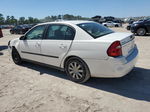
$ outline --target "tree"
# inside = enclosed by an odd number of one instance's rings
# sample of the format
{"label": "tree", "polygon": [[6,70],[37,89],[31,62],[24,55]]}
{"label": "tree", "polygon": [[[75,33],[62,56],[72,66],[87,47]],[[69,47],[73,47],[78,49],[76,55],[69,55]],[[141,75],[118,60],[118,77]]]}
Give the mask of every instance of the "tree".
{"label": "tree", "polygon": [[57,20],[57,16],[51,16],[52,21],[56,21]]}
{"label": "tree", "polygon": [[11,24],[16,25],[17,23],[17,18],[16,20],[14,16],[11,16],[10,19],[10,23],[8,24]]}
{"label": "tree", "polygon": [[77,18],[77,20],[81,20],[82,18],[82,17],[78,15]]}
{"label": "tree", "polygon": [[10,16],[7,16],[5,22],[5,24],[10,24]]}
{"label": "tree", "polygon": [[35,18],[34,17],[33,23],[39,23],[41,21],[39,19]]}
{"label": "tree", "polygon": [[59,19],[62,19],[62,16],[60,15],[59,14],[57,18]]}
{"label": "tree", "polygon": [[34,18],[32,17],[28,17],[29,24],[35,23],[34,22]]}
{"label": "tree", "polygon": [[74,20],[75,18],[75,16],[67,14],[66,13],[63,17],[63,19],[68,20]]}
{"label": "tree", "polygon": [[46,17],[40,21],[44,22],[51,22],[52,20],[50,16],[48,16]]}
{"label": "tree", "polygon": [[5,20],[6,19],[2,16],[4,15],[0,13],[0,24],[4,24]]}
{"label": "tree", "polygon": [[25,17],[20,17],[18,22],[20,23],[18,24],[24,24],[25,22]]}
{"label": "tree", "polygon": [[19,19],[15,19],[15,17],[13,16],[8,16],[5,18],[4,19],[3,14],[0,14],[0,24],[9,24],[7,25],[11,24],[9,25],[25,24],[33,24],[41,22],[50,22],[55,21],[59,19],[70,20],[89,20],[89,18],[84,17],[77,15],[79,16],[70,15],[72,14],[59,15],[55,16],[57,15],[48,16],[43,19],[39,20],[38,18],[28,17],[27,19],[24,17],[20,17]]}

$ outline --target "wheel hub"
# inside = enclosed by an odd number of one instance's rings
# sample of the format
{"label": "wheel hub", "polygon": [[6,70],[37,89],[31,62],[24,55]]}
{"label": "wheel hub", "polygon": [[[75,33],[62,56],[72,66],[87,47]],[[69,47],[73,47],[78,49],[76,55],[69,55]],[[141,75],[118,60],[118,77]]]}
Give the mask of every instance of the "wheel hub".
{"label": "wheel hub", "polygon": [[80,64],[76,62],[71,62],[73,63],[70,63],[68,67],[69,68],[68,71],[69,69],[69,73],[73,78],[77,79],[81,79],[83,76],[83,68],[81,64],[80,66]]}

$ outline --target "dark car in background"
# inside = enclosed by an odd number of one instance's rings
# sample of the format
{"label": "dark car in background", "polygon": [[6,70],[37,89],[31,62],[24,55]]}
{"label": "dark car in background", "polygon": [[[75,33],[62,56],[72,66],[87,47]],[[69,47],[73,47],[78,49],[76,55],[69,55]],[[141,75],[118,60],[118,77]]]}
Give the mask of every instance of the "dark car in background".
{"label": "dark car in background", "polygon": [[131,25],[131,32],[136,34],[140,36],[143,36],[147,34],[148,33],[150,33],[150,19],[146,19],[142,21],[138,21],[132,24]]}
{"label": "dark car in background", "polygon": [[10,29],[14,27],[14,25],[0,25],[0,28],[3,29]]}
{"label": "dark car in background", "polygon": [[35,25],[19,25],[17,26],[16,26],[10,29],[10,33],[13,34],[24,34]]}
{"label": "dark car in background", "polygon": [[133,18],[132,21],[127,22],[129,23],[126,28],[127,30],[131,30],[131,25],[136,23],[139,22],[143,21],[145,20],[141,19],[137,21],[133,21]]}

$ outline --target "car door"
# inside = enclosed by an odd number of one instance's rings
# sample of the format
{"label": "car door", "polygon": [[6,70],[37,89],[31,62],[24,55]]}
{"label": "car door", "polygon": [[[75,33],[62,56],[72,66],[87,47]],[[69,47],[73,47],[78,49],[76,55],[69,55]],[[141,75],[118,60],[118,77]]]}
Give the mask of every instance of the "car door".
{"label": "car door", "polygon": [[113,25],[113,23],[109,21],[108,24],[109,27],[112,27]]}
{"label": "car door", "polygon": [[20,40],[20,43],[21,57],[25,59],[41,62],[42,61],[41,58],[42,58],[41,53],[41,41],[44,35],[44,33],[46,26],[44,25],[39,25],[41,26],[37,26],[35,27],[31,30],[25,35],[23,40]]}
{"label": "car door", "polygon": [[150,32],[150,20],[148,20],[145,25],[147,27],[149,34]]}
{"label": "car door", "polygon": [[75,30],[69,26],[60,24],[53,24],[49,25],[49,26],[47,30],[46,36],[45,36],[46,38],[42,40],[41,47],[41,52],[43,55],[43,62],[47,64],[59,67],[61,62],[61,61],[68,52],[69,50],[75,35]]}

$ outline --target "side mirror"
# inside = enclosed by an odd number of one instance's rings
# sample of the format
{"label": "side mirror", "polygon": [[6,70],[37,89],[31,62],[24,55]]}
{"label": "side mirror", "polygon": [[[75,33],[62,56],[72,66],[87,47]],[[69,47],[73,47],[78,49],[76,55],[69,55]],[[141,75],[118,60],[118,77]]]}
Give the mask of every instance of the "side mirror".
{"label": "side mirror", "polygon": [[20,40],[24,40],[25,36],[21,36],[20,39]]}

